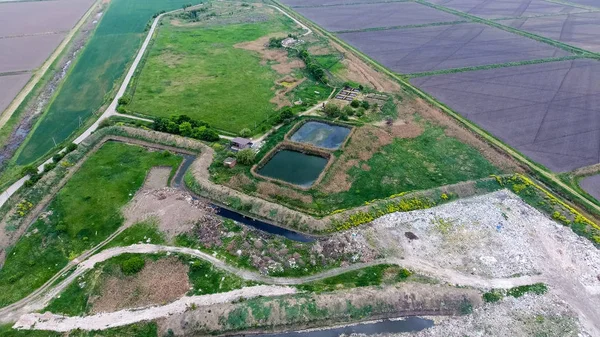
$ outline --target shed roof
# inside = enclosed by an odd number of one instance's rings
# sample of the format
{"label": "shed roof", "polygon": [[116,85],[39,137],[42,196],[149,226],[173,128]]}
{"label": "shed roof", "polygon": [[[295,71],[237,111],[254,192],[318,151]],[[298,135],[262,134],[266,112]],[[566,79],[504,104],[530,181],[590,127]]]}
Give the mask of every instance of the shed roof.
{"label": "shed roof", "polygon": [[244,146],[252,143],[253,142],[249,139],[240,137],[235,137],[237,138],[232,139],[232,142],[238,145],[240,145]]}

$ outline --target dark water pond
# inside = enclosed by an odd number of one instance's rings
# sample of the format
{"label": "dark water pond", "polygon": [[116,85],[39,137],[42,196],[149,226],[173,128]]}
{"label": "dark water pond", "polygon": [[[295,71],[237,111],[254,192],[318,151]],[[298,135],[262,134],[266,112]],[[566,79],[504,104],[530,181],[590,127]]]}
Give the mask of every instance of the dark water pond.
{"label": "dark water pond", "polygon": [[433,326],[434,322],[431,320],[418,317],[408,317],[401,320],[385,320],[376,322],[360,324],[349,326],[318,330],[311,330],[287,332],[283,333],[254,335],[256,336],[265,337],[337,337],[343,334],[348,335],[355,333],[370,335],[374,334],[387,333],[413,332],[420,331]]}
{"label": "dark water pond", "polygon": [[258,172],[260,175],[281,180],[286,182],[304,187],[308,187],[312,185],[319,176],[325,167],[328,160],[324,157],[302,153],[297,151],[289,150],[281,150],[274,155]]}
{"label": "dark water pond", "polygon": [[[238,212],[213,204],[211,205],[217,210],[217,214],[223,218],[230,219],[270,234],[279,235],[294,241],[301,242],[311,242],[316,241],[314,237],[293,231],[246,216]],[[185,173],[194,161],[196,157],[191,155],[183,155],[184,159],[177,173],[173,179],[171,185],[176,188],[185,188],[183,180]],[[200,198],[190,191],[188,191],[192,194],[193,198]]]}
{"label": "dark water pond", "polygon": [[290,138],[292,141],[311,144],[320,147],[328,149],[338,149],[344,142],[350,132],[350,128],[320,122],[310,121],[302,125]]}

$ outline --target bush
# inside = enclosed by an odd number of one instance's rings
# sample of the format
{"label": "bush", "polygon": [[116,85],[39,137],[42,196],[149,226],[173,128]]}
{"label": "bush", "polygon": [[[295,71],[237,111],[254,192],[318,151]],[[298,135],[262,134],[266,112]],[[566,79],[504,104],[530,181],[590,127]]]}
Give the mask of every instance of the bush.
{"label": "bush", "polygon": [[133,256],[121,262],[120,265],[121,271],[126,275],[131,275],[135,274],[143,269],[145,265],[145,260],[141,257],[137,256]]}
{"label": "bush", "polygon": [[28,165],[22,168],[21,174],[24,176],[28,175],[32,176],[36,175],[38,171],[37,168],[36,168],[31,165]]}
{"label": "bush", "polygon": [[354,109],[348,105],[347,105],[342,109],[342,113],[346,114],[348,116],[353,116],[355,113]]}
{"label": "bush", "polygon": [[341,112],[340,108],[336,105],[332,103],[327,103],[324,108],[324,113],[328,116],[332,118],[334,118],[339,117],[339,116]]}
{"label": "bush", "polygon": [[118,104],[121,105],[127,105],[129,104],[131,100],[130,97],[126,96],[123,96],[118,99]]}
{"label": "bush", "polygon": [[294,116],[294,115],[291,108],[289,107],[284,107],[280,113],[278,120],[279,123],[282,123],[289,119],[293,118]]}
{"label": "bush", "polygon": [[44,172],[48,172],[56,167],[56,163],[49,163],[45,165],[44,166]]}
{"label": "bush", "polygon": [[237,153],[236,157],[239,163],[243,164],[244,165],[251,165],[254,163],[256,155],[253,149],[243,149]]}
{"label": "bush", "polygon": [[358,108],[360,105],[360,101],[359,101],[355,99],[349,104],[354,108]]}
{"label": "bush", "polygon": [[64,154],[60,153],[55,154],[52,158],[52,160],[54,163],[58,163],[63,157],[64,159]]}
{"label": "bush", "polygon": [[494,303],[499,301],[503,298],[503,294],[501,292],[497,291],[490,291],[492,292],[487,292],[483,294],[483,300],[486,302],[490,303]]}
{"label": "bush", "polygon": [[361,103],[361,107],[362,107],[366,110],[368,110],[370,106],[369,102],[367,101],[362,101]]}
{"label": "bush", "polygon": [[251,136],[252,133],[250,129],[249,128],[245,128],[243,129],[239,132],[239,136],[242,137],[247,137]]}
{"label": "bush", "polygon": [[75,150],[76,148],[77,150],[78,145],[74,143],[70,143],[66,148],[66,152],[69,153]]}

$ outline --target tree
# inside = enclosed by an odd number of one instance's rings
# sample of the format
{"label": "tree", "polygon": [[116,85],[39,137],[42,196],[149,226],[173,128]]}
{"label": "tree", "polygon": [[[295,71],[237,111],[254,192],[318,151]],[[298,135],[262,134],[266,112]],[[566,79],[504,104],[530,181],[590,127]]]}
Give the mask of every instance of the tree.
{"label": "tree", "polygon": [[238,162],[244,165],[251,165],[254,163],[256,154],[255,154],[254,150],[247,148],[249,149],[244,149],[239,151],[236,156]]}
{"label": "tree", "polygon": [[342,109],[342,113],[343,113],[348,116],[353,116],[355,113],[354,109],[348,105],[347,105]]}
{"label": "tree", "polygon": [[130,97],[126,96],[123,96],[118,99],[118,104],[121,105],[128,105],[130,102]]}
{"label": "tree", "polygon": [[367,101],[363,101],[362,100],[361,105],[365,110],[368,110],[370,106],[369,102]]}
{"label": "tree", "polygon": [[280,113],[278,120],[281,123],[285,122],[285,121],[294,117],[291,107],[284,107]]}
{"label": "tree", "polygon": [[354,108],[358,108],[360,105],[360,101],[359,101],[355,99],[349,104]]}
{"label": "tree", "polygon": [[74,143],[70,143],[66,148],[66,152],[69,153],[75,150],[76,148],[77,150],[78,145]]}
{"label": "tree", "polygon": [[38,171],[37,170],[36,168],[31,165],[28,165],[24,167],[21,172],[23,176],[29,175],[32,176],[36,175]]}
{"label": "tree", "polygon": [[249,128],[245,128],[243,129],[239,132],[239,136],[242,137],[249,137],[252,133],[250,129]]}
{"label": "tree", "polygon": [[338,117],[340,114],[340,108],[336,105],[332,103],[327,103],[324,108],[324,113],[328,116],[334,118]]}
{"label": "tree", "polygon": [[179,125],[179,134],[181,134],[183,136],[188,137],[192,136],[193,130],[192,126],[190,122],[184,122]]}

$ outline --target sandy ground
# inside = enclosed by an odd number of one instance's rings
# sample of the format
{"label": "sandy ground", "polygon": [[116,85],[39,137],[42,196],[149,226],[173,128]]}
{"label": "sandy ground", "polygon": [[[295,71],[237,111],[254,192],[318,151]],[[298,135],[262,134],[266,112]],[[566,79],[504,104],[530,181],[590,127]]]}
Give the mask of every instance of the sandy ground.
{"label": "sandy ground", "polygon": [[133,309],[95,315],[84,317],[67,317],[59,315],[34,313],[22,316],[13,328],[20,329],[33,329],[60,331],[68,331],[76,329],[87,330],[99,330],[131,324],[136,322],[153,320],[172,315],[184,313],[195,306],[205,306],[235,301],[243,298],[247,299],[259,296],[277,296],[296,293],[296,288],[277,286],[253,286],[234,291],[217,294],[184,297],[167,305]]}

